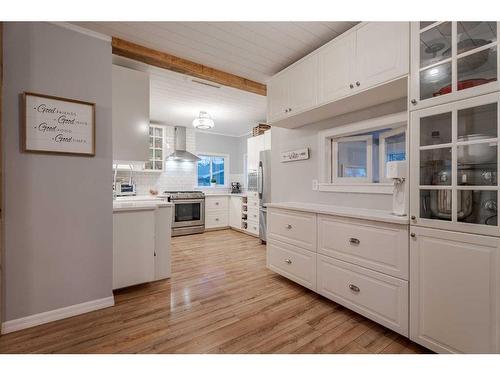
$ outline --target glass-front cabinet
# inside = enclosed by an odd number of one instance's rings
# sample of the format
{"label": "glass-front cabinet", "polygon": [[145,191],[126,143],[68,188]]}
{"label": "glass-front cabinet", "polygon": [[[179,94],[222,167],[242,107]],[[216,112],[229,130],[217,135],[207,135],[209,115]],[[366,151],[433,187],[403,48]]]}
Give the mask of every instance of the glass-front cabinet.
{"label": "glass-front cabinet", "polygon": [[412,22],[411,61],[411,77],[410,109],[415,110],[500,90],[499,80],[499,67],[498,44],[499,22],[493,21],[473,22],[469,21],[439,22]]}
{"label": "glass-front cabinet", "polygon": [[500,235],[497,215],[499,154],[498,149],[498,139],[500,114],[499,109],[500,93],[497,92],[415,111],[411,115],[411,179],[410,206],[411,224],[444,229],[451,229],[471,233]]}

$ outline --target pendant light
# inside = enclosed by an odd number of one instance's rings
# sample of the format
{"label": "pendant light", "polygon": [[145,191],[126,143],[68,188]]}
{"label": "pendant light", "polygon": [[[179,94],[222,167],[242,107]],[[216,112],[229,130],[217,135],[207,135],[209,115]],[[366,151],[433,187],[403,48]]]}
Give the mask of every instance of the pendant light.
{"label": "pendant light", "polygon": [[206,130],[210,129],[214,127],[214,121],[213,121],[208,113],[204,111],[200,111],[199,116],[200,117],[195,118],[192,123],[195,128],[202,130]]}

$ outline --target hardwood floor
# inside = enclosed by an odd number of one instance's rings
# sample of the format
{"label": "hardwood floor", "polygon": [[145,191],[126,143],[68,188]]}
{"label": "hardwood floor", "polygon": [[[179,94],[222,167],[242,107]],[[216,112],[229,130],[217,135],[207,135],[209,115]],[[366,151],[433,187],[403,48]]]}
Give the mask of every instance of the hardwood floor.
{"label": "hardwood floor", "polygon": [[235,231],[226,230],[173,238],[172,260],[173,274],[171,279],[120,290],[115,293],[116,306],[5,335],[0,337],[0,353],[428,353],[426,349],[391,331],[266,269],[265,264],[265,248],[257,239]]}

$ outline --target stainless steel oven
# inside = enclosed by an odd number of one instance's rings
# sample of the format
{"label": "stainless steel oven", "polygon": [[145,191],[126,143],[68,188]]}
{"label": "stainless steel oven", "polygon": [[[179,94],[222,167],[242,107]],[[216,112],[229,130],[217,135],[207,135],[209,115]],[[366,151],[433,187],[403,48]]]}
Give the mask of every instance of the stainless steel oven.
{"label": "stainless steel oven", "polygon": [[205,198],[203,192],[191,191],[187,192],[165,192],[165,196],[174,204],[174,209],[172,225],[172,236],[176,236],[204,232],[205,226]]}

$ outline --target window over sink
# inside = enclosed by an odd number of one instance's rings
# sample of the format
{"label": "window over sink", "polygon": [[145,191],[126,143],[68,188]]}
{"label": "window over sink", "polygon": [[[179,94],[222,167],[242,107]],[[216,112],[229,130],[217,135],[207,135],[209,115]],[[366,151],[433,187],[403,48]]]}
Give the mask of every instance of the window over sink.
{"label": "window over sink", "polygon": [[326,191],[371,193],[392,194],[393,188],[392,181],[386,178],[386,166],[388,161],[401,161],[406,160],[407,148],[407,114],[404,112],[346,125],[320,132],[320,177],[319,190]]}
{"label": "window over sink", "polygon": [[229,171],[229,156],[224,154],[220,155],[216,154],[202,153],[197,155],[202,159],[197,162],[197,183],[199,188],[207,188],[212,187],[212,181],[215,180],[215,187],[227,187],[227,183]]}

